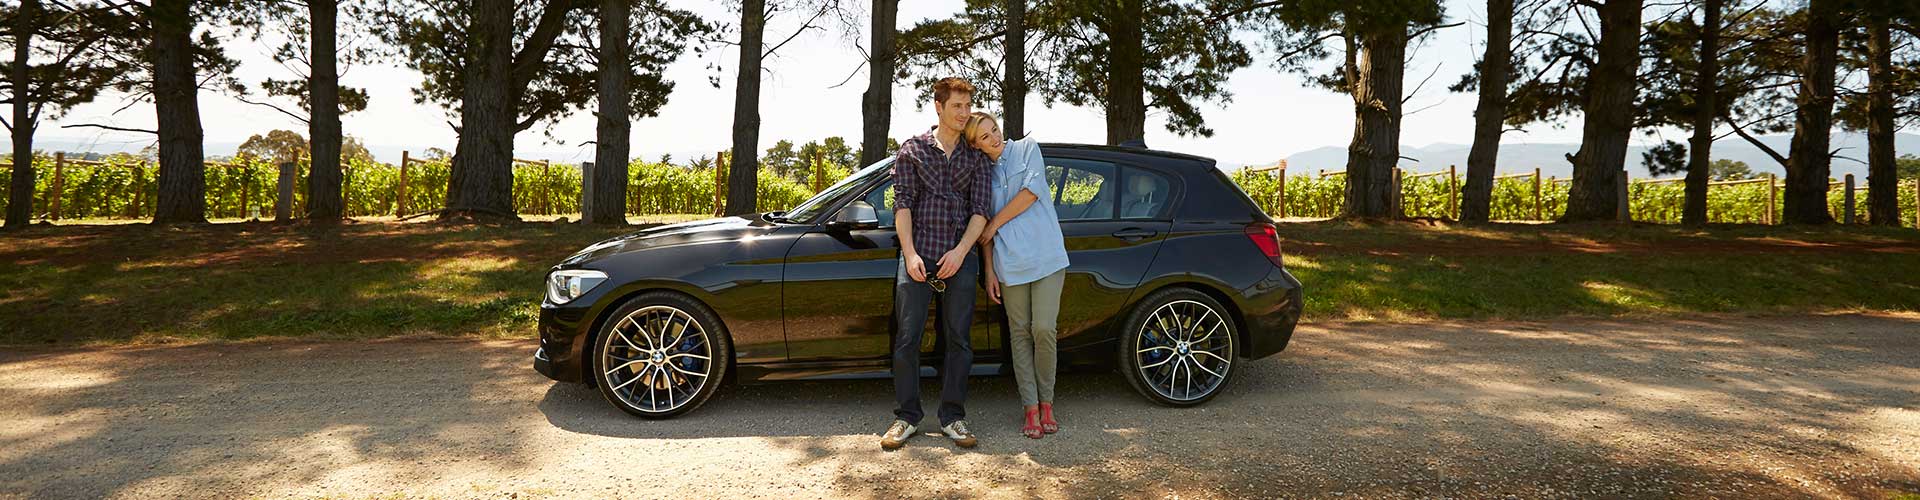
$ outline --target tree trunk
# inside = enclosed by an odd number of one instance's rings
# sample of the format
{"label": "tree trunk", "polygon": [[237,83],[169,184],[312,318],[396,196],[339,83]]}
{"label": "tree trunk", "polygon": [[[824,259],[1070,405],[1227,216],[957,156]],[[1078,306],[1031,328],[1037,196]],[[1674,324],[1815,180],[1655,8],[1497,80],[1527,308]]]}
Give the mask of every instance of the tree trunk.
{"label": "tree trunk", "polygon": [[206,222],[205,176],[203,152],[203,133],[197,103],[197,81],[192,56],[194,21],[190,13],[191,0],[155,0],[150,9],[153,30],[152,41],[147,54],[153,67],[153,89],[158,129],[158,191],[154,223]]}
{"label": "tree trunk", "polygon": [[1619,204],[1626,201],[1619,198],[1615,183],[1623,174],[1629,137],[1633,128],[1634,99],[1637,93],[1636,73],[1639,63],[1638,47],[1642,13],[1641,0],[1609,0],[1600,8],[1601,30],[1597,62],[1592,70],[1585,92],[1582,148],[1569,159],[1574,166],[1566,214],[1559,220],[1567,222],[1615,219]]}
{"label": "tree trunk", "polygon": [[1118,0],[1115,12],[1107,19],[1115,28],[1109,35],[1112,60],[1108,68],[1106,106],[1107,144],[1116,145],[1131,141],[1144,141],[1146,110],[1144,72],[1144,34],[1142,24],[1143,7],[1142,0]]}
{"label": "tree trunk", "polygon": [[1889,20],[1883,16],[1867,15],[1869,64],[1868,139],[1868,219],[1871,224],[1895,226],[1900,225],[1897,170],[1895,159],[1895,120],[1891,90],[1893,82],[1891,54],[1892,48]]}
{"label": "tree trunk", "polygon": [[1514,5],[1513,0],[1488,0],[1487,29],[1487,47],[1480,63],[1478,104],[1475,110],[1474,141],[1470,150],[1460,215],[1462,222],[1487,222],[1490,218],[1491,197],[1497,166],[1497,156],[1505,124],[1508,78],[1511,61],[1511,29]]}
{"label": "tree trunk", "polygon": [[728,181],[727,215],[757,213],[757,144],[760,121],[758,106],[763,54],[763,41],[766,13],[764,0],[743,0],[738,74],[736,82],[736,97],[733,128],[733,141]]}
{"label": "tree trunk", "polygon": [[1010,140],[1024,137],[1024,106],[1027,94],[1026,81],[1026,29],[1025,24],[1026,0],[1006,0],[1006,32],[1003,44],[1005,52],[1005,74],[1002,86],[1004,114],[1002,118],[1002,128],[1004,137]]}
{"label": "tree trunk", "polygon": [[1838,36],[1836,0],[1809,0],[1805,39],[1805,48],[1795,122],[1785,179],[1783,217],[1786,222],[1800,224],[1823,224],[1833,222],[1826,206],[1830,167],[1830,136],[1832,125]]}
{"label": "tree trunk", "polygon": [[311,28],[310,122],[309,126],[311,163],[308,184],[308,219],[318,222],[337,222],[345,215],[342,192],[342,139],[336,45],[337,3],[328,1],[309,1]]}
{"label": "tree trunk", "polygon": [[863,129],[860,166],[869,165],[887,158],[887,140],[889,135],[894,74],[897,67],[896,30],[897,12],[899,0],[873,0],[872,12],[871,54],[869,64],[869,84],[862,101]]}
{"label": "tree trunk", "polygon": [[1355,125],[1348,151],[1345,213],[1349,216],[1371,218],[1387,218],[1399,216],[1393,204],[1393,172],[1397,165],[1402,109],[1406,47],[1409,40],[1403,24],[1380,28],[1359,34],[1357,63],[1349,75],[1349,92],[1354,101]]}
{"label": "tree trunk", "polygon": [[468,28],[469,60],[463,73],[464,85],[461,107],[461,123],[450,175],[446,210],[441,214],[442,219],[482,217],[517,219],[512,202],[512,143],[517,119],[516,102],[511,98],[515,2],[511,0],[474,0]]}
{"label": "tree trunk", "polygon": [[1704,0],[1699,53],[1699,67],[1695,77],[1696,108],[1685,180],[1682,223],[1686,225],[1702,225],[1708,222],[1707,205],[1713,136],[1713,123],[1719,111],[1717,96],[1720,17],[1723,0]]}
{"label": "tree trunk", "polygon": [[631,0],[601,0],[600,29],[597,136],[591,212],[582,214],[585,221],[598,224],[626,225],[626,180],[630,154],[630,96],[628,78],[630,71],[629,51]]}
{"label": "tree trunk", "polygon": [[13,87],[11,128],[13,152],[8,204],[3,225],[10,228],[24,226],[30,223],[36,172],[33,165],[32,143],[37,120],[30,112],[35,101],[31,96],[33,87],[29,70],[30,49],[39,11],[39,0],[23,0],[14,19],[14,57],[9,78]]}

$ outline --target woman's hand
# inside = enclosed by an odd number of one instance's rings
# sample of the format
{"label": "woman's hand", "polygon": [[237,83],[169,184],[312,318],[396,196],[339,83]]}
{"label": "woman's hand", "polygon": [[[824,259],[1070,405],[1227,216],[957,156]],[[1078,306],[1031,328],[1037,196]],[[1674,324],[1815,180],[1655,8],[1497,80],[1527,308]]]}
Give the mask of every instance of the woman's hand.
{"label": "woman's hand", "polygon": [[993,270],[989,267],[986,273],[987,290],[990,297],[995,304],[1001,304],[1001,287]]}
{"label": "woman's hand", "polygon": [[989,223],[985,227],[979,237],[981,241],[989,242],[993,241],[999,227],[999,225],[993,223]]}

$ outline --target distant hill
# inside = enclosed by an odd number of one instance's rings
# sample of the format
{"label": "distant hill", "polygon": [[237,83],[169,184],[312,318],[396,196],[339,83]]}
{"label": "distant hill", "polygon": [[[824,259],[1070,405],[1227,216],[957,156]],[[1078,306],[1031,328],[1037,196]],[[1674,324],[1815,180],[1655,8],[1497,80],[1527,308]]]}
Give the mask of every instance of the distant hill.
{"label": "distant hill", "polygon": [[[1541,168],[1543,175],[1564,178],[1571,176],[1571,164],[1564,158],[1578,150],[1579,144],[1514,143],[1502,145],[1497,162],[1499,174],[1530,172],[1535,167]],[[1404,167],[1423,172],[1445,169],[1449,165],[1456,165],[1464,173],[1470,145],[1440,143],[1422,147],[1402,146],[1402,155],[1419,161],[1403,161]],[[1760,149],[1737,136],[1715,142],[1713,158],[1746,162],[1756,173],[1784,174],[1784,168]],[[1332,170],[1345,169],[1346,148],[1328,146],[1295,153],[1287,158],[1290,169],[1296,172],[1319,169]],[[1840,151],[1841,156],[1865,161],[1867,140],[1864,133],[1835,133],[1832,146]],[[1866,164],[1843,158],[1835,158],[1832,164],[1832,176],[1837,179],[1851,172],[1864,181],[1867,168]],[[1897,134],[1895,147],[1897,154],[1920,154],[1920,134]],[[1633,177],[1646,177],[1650,174],[1640,160],[1647,147],[1634,146],[1628,150],[1628,164]],[[1783,155],[1789,152],[1790,135],[1761,136],[1760,140]]]}

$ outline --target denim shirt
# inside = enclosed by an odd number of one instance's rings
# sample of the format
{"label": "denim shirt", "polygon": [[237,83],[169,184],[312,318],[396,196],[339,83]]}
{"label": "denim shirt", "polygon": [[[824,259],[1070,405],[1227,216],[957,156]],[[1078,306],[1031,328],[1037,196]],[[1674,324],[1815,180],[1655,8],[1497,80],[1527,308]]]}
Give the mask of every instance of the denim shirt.
{"label": "denim shirt", "polygon": [[1000,211],[1024,188],[1030,191],[1038,198],[1028,208],[1001,227],[995,235],[992,261],[998,280],[1007,285],[1020,285],[1037,281],[1067,267],[1069,262],[1060,225],[1047,182],[1045,165],[1037,142],[1030,137],[1008,143],[994,168],[992,183],[993,206]]}

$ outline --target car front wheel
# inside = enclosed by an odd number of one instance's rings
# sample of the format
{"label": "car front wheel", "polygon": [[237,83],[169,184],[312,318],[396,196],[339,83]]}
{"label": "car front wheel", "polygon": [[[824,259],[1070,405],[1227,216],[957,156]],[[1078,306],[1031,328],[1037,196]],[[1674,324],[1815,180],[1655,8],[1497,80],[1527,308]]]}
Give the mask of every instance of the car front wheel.
{"label": "car front wheel", "polygon": [[730,354],[730,342],[717,316],[700,303],[683,295],[666,292],[654,292],[639,296],[620,307],[602,327],[596,339],[594,371],[599,390],[608,401],[630,414],[647,418],[670,418],[693,410],[713,396],[724,378]]}
{"label": "car front wheel", "polygon": [[1210,297],[1195,290],[1173,288],[1158,291],[1141,302],[1130,315],[1120,343],[1119,364],[1130,384],[1146,398],[1163,405],[1180,407],[1198,405],[1214,397],[1224,389],[1232,375],[1237,335],[1234,321],[1225,315],[1226,309]]}

